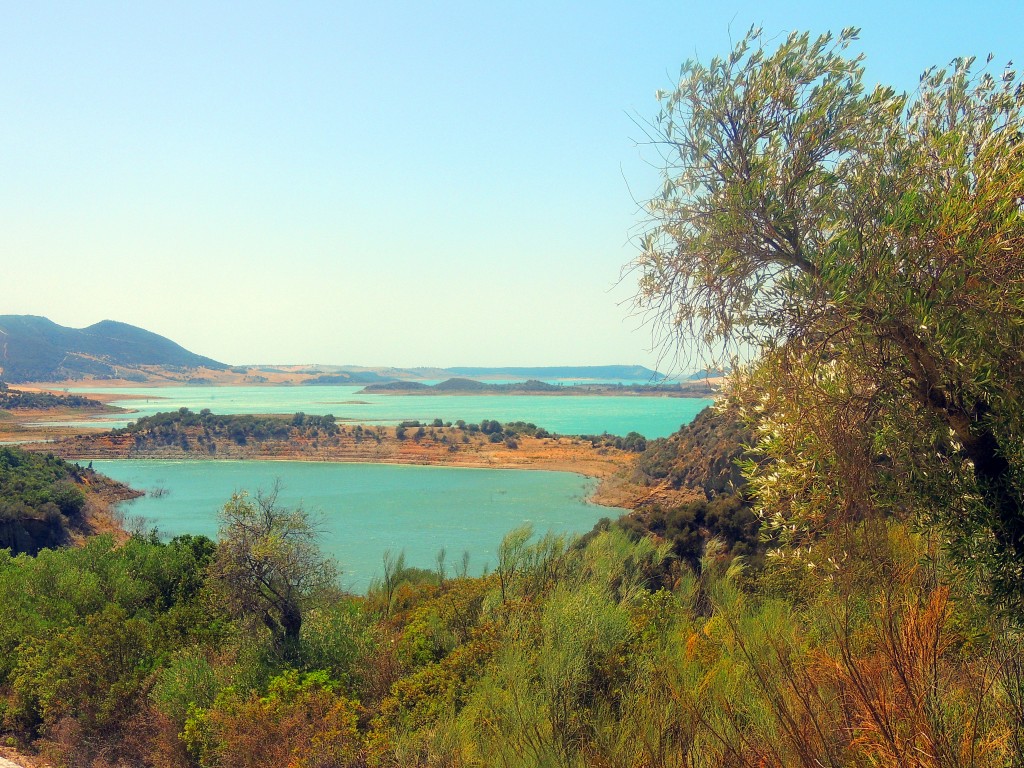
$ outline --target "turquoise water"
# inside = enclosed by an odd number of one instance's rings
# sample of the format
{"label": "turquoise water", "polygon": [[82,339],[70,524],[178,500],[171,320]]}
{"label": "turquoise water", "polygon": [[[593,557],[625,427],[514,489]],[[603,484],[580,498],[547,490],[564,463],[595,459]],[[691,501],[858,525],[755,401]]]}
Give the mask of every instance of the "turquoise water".
{"label": "turquoise water", "polygon": [[186,386],[178,387],[90,388],[75,391],[135,395],[144,398],[115,401],[114,405],[135,410],[135,414],[115,417],[103,416],[87,424],[120,427],[139,417],[183,407],[196,411],[206,408],[221,414],[289,413],[332,414],[337,418],[361,423],[394,424],[404,420],[433,420],[478,422],[484,419],[532,422],[551,431],[563,434],[599,434],[603,432],[620,435],[635,431],[648,438],[665,437],[689,421],[712,400],[693,398],[623,396],[598,396],[416,395],[356,394],[362,387],[350,386],[205,387]]}
{"label": "turquoise water", "polygon": [[380,575],[383,551],[405,551],[407,565],[433,569],[436,552],[445,547],[450,569],[460,562],[463,551],[470,551],[470,573],[478,574],[494,567],[496,550],[507,531],[529,522],[539,534],[548,531],[585,533],[602,517],[617,517],[622,511],[585,502],[596,481],[575,474],[558,472],[308,462],[99,460],[92,463],[98,471],[140,490],[166,489],[166,495],[147,496],[122,504],[121,511],[129,518],[140,517],[166,538],[185,533],[217,536],[217,513],[234,491],[269,489],[277,479],[281,481],[280,501],[290,506],[299,504],[321,520],[323,550],[336,558],[342,570],[342,584],[353,591],[364,592],[372,579]]}

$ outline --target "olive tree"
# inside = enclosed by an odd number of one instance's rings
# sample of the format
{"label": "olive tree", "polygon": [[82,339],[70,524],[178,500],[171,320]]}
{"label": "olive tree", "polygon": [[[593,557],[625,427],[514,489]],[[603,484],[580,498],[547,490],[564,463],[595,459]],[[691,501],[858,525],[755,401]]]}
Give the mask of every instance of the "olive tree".
{"label": "olive tree", "polygon": [[240,617],[255,617],[269,629],[276,649],[288,659],[297,651],[304,613],[307,607],[336,584],[337,572],[334,562],[322,555],[317,544],[317,532],[307,513],[300,507],[289,510],[278,503],[277,485],[269,492],[258,492],[253,499],[246,492],[235,493],[221,510],[217,552],[211,567],[212,582],[231,610]]}
{"label": "olive tree", "polygon": [[650,221],[634,266],[640,278],[639,306],[657,317],[669,343],[698,351],[713,364],[743,359],[736,390],[761,425],[762,447],[774,461],[770,470],[752,468],[764,511],[795,531],[827,515],[829,503],[918,509],[948,526],[957,553],[983,567],[997,596],[1019,600],[1024,594],[1024,402],[1024,145],[1024,87],[1009,68],[994,76],[971,59],[957,59],[946,69],[927,70],[913,99],[886,87],[865,88],[863,59],[846,54],[857,30],[815,38],[793,33],[775,51],[767,51],[756,28],[726,57],[684,64],[676,89],[660,95],[663,109],[652,125],[653,139],[663,150],[664,172],[662,193],[649,203]]}

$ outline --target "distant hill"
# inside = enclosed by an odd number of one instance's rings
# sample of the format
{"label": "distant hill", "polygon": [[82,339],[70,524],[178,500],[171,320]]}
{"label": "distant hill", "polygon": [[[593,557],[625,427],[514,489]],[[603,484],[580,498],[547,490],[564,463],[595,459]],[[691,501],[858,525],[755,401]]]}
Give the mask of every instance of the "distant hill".
{"label": "distant hill", "polygon": [[316,374],[312,378],[303,380],[299,383],[305,385],[345,385],[372,384],[395,381],[392,377],[383,376],[371,371],[344,371],[339,373],[327,374]]}
{"label": "distant hill", "polygon": [[83,329],[66,328],[43,317],[27,315],[0,315],[0,377],[11,383],[30,381],[59,381],[86,377],[134,379],[143,380],[146,376],[139,366],[156,366],[172,369],[205,368],[222,371],[228,366],[209,358],[194,354],[167,338],[125,323],[105,320]]}
{"label": "distant hill", "polygon": [[637,381],[646,382],[663,380],[663,374],[643,366],[615,365],[605,366],[562,366],[540,367],[452,367],[443,369],[458,376],[498,376],[510,378],[539,379],[543,380],[556,379],[587,379]]}
{"label": "distant hill", "polygon": [[451,378],[438,383],[432,388],[438,391],[451,391],[458,392],[487,391],[489,386],[478,381],[465,378]]}
{"label": "distant hill", "polygon": [[692,381],[699,381],[709,379],[715,379],[722,378],[728,375],[728,369],[714,369],[707,368],[695,372],[686,377],[687,380]]}
{"label": "distant hill", "polygon": [[572,396],[595,395],[638,395],[692,397],[712,397],[717,391],[712,385],[702,382],[686,382],[670,385],[647,383],[592,383],[583,382],[565,386],[533,379],[509,383],[490,383],[459,377],[449,379],[432,385],[414,381],[397,381],[370,384],[358,392],[368,394],[420,394],[443,395],[466,394],[515,395],[555,395]]}

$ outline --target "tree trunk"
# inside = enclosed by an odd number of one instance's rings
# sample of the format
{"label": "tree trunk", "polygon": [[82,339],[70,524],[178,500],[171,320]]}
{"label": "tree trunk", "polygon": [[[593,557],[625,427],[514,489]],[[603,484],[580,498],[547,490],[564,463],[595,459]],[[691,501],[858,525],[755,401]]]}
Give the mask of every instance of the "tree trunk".
{"label": "tree trunk", "polygon": [[[910,373],[915,383],[911,388],[912,394],[927,408],[941,417],[963,446],[963,453],[973,463],[976,480],[986,504],[994,514],[995,520],[992,530],[997,542],[1011,553],[1016,560],[1024,561],[1024,509],[1019,492],[1014,488],[1011,467],[995,433],[984,422],[990,408],[984,401],[977,401],[970,408],[958,398],[950,396],[951,388],[944,382],[943,369],[930,347],[904,323],[886,321],[880,325],[906,356]],[[878,317],[874,310],[864,310],[867,317]]]}
{"label": "tree trunk", "polygon": [[286,660],[293,660],[296,656],[298,651],[303,617],[299,606],[291,601],[286,601],[281,607],[280,622],[283,633],[281,650]]}
{"label": "tree trunk", "polygon": [[997,438],[991,430],[985,430],[970,441],[964,443],[964,453],[973,463],[975,476],[987,505],[994,512],[996,523],[992,531],[1000,545],[1008,549],[1017,560],[1024,560],[1024,513],[1019,495],[1013,486],[1010,464],[1002,453]]}

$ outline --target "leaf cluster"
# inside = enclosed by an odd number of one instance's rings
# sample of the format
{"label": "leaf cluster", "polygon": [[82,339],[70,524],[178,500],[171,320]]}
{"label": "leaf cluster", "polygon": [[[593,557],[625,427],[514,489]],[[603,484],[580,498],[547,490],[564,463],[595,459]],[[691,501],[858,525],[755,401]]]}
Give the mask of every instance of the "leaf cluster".
{"label": "leaf cluster", "polygon": [[759,30],[752,30],[728,57],[684,64],[678,86],[666,95],[654,130],[666,153],[663,193],[649,203],[652,225],[641,242],[639,303],[661,319],[672,340],[719,359],[730,354],[751,364],[732,366],[732,395],[757,431],[761,461],[747,465],[762,514],[778,530],[813,537],[834,522],[858,521],[872,514],[915,515],[944,527],[964,567],[985,573],[993,601],[1019,607],[1024,559],[1024,409],[1024,258],[1024,84],[1011,68],[996,76],[966,57],[925,73],[914,99],[885,88],[864,89],[862,57],[846,55],[857,31],[817,37],[793,33],[774,50],[766,50]]}

